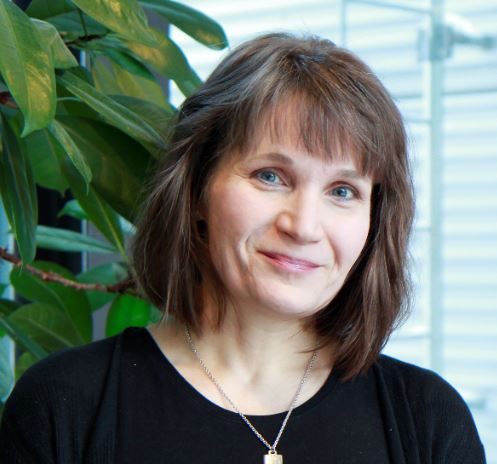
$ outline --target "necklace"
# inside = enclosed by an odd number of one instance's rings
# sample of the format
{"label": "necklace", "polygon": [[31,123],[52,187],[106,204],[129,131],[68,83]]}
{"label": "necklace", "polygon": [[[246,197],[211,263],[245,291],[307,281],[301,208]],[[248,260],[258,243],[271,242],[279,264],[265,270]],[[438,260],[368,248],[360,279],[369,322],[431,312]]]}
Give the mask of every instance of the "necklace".
{"label": "necklace", "polygon": [[269,449],[268,454],[264,456],[264,464],[283,464],[283,456],[277,453],[276,448],[290,416],[296,404],[302,389],[314,364],[318,351],[314,351],[309,362],[306,367],[305,371],[294,396],[290,407],[282,423],[274,443],[272,445],[262,436],[248,419],[236,406],[224,391],[205,364],[198,353],[193,341],[188,327],[185,327],[185,334],[186,340],[191,350],[199,362],[203,370],[225,399],[240,416],[258,438]]}

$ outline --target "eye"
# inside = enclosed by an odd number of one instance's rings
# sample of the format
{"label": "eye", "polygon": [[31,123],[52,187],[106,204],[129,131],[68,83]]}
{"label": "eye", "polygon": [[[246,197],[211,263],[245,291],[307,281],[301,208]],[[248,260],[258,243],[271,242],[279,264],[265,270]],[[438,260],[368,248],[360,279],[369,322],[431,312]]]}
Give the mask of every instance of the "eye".
{"label": "eye", "polygon": [[266,170],[268,169],[259,171],[255,174],[257,178],[264,182],[264,183],[271,184],[277,184],[282,183],[280,176],[274,171],[272,170]]}
{"label": "eye", "polygon": [[355,189],[352,188],[348,186],[342,185],[344,186],[339,186],[332,189],[331,192],[332,196],[334,196],[338,198],[342,201],[346,200],[350,200],[354,199],[357,195]]}

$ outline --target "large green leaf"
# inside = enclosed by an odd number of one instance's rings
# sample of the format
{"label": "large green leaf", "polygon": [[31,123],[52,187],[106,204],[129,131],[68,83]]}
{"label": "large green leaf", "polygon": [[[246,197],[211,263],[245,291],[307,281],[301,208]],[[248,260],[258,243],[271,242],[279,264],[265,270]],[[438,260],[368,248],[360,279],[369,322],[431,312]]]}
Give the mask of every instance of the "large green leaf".
{"label": "large green leaf", "polygon": [[[147,170],[151,163],[151,158],[149,154],[143,147],[130,137],[108,125],[88,119],[60,116],[59,121],[63,123],[66,129],[84,154],[92,169],[93,177],[92,185],[99,194],[108,202],[110,206],[122,216],[133,223],[134,211],[138,203],[142,184],[146,178]],[[64,166],[68,166],[67,161]]]}
{"label": "large green leaf", "polygon": [[[30,273],[17,268],[15,268],[11,271],[10,280],[17,293],[29,300],[40,303],[45,303],[58,309],[58,311],[66,316],[71,328],[72,337],[79,343],[86,343],[91,341],[92,335],[92,325],[91,310],[89,302],[85,292],[54,282],[48,281],[44,281]],[[75,281],[75,276],[70,273],[67,269],[55,263],[49,262],[38,261],[32,264],[39,269],[52,272],[62,276],[67,279]],[[9,317],[9,319],[18,312],[20,308]]]}
{"label": "large green leaf", "polygon": [[[150,102],[163,108],[168,110],[169,106],[167,100],[162,89],[151,73],[149,77],[145,77],[131,73],[118,64],[111,63],[115,84],[119,87],[120,93],[127,96],[133,97]],[[118,101],[120,99],[113,98]]]}
{"label": "large green leaf", "polygon": [[99,113],[110,123],[124,132],[145,142],[153,144],[159,147],[163,145],[163,139],[149,124],[144,122],[141,115],[137,114],[103,94],[99,92],[93,87],[77,77],[73,74],[66,72],[63,77],[59,77],[58,81],[68,90],[83,101],[89,106]]}
{"label": "large green leaf", "polygon": [[170,111],[171,107],[161,87],[154,76],[150,72],[145,76],[141,73],[134,73],[128,70],[119,63],[111,55],[107,58],[100,56],[96,56],[93,62],[92,69],[92,73],[97,90],[108,95],[125,95],[145,100],[161,107],[167,111]]}
{"label": "large green leaf", "polygon": [[89,69],[83,66],[78,66],[77,68],[73,68],[66,72],[76,77],[93,86],[94,84],[91,73]]}
{"label": "large green leaf", "polygon": [[23,144],[25,153],[32,167],[36,183],[46,188],[58,190],[61,194],[67,189],[68,185],[61,171],[60,161],[65,157],[65,153],[61,146],[54,138],[47,129],[41,129],[30,134],[23,139]]}
{"label": "large green leaf", "polygon": [[117,82],[112,68],[110,62],[108,63],[106,58],[102,56],[96,56],[92,61],[91,70],[96,89],[100,92],[106,94],[116,94],[124,92],[121,87]]}
{"label": "large green leaf", "polygon": [[92,178],[92,171],[85,158],[78,146],[60,123],[54,119],[49,126],[49,131],[59,143],[85,182],[85,187],[87,191]]}
{"label": "large green leaf", "polygon": [[86,29],[84,29],[81,21],[81,17],[78,11],[73,11],[46,18],[46,21],[55,26],[65,41],[73,41],[80,37],[84,36],[87,34],[93,36],[100,36],[104,35],[108,32],[107,28],[90,17],[81,13],[83,17]]}
{"label": "large green leaf", "polygon": [[20,304],[15,301],[3,298],[0,298],[0,317],[6,316],[10,314],[18,308]]}
{"label": "large green leaf", "polygon": [[176,113],[176,109],[170,104],[166,102],[162,107],[153,102],[146,101],[145,99],[137,98],[127,95],[114,95],[111,99],[128,108],[138,114],[142,114],[145,121],[165,139],[166,139],[171,129],[171,119]]}
{"label": "large green leaf", "polygon": [[[34,259],[36,250],[35,239],[35,231],[38,215],[35,184],[30,165],[24,154],[19,141],[10,123],[17,123],[12,119],[8,121],[1,116],[3,149],[0,153],[0,192],[4,204],[4,208],[18,245],[20,254],[23,262],[28,263]],[[14,128],[17,133],[19,128]]]}
{"label": "large green leaf", "polygon": [[[20,305],[20,304],[14,301],[2,298],[0,298],[0,319],[1,319],[9,315],[17,309]],[[0,338],[7,334],[0,324]]]}
{"label": "large green leaf", "polygon": [[63,208],[58,213],[57,217],[61,217],[66,215],[75,218],[79,220],[89,220],[88,216],[81,206],[78,201],[73,199],[66,202]]}
{"label": "large green leaf", "polygon": [[119,295],[114,301],[111,306],[107,317],[106,328],[106,336],[112,336],[119,333],[127,327],[131,326],[140,327],[144,327],[149,323],[151,312],[151,305],[147,301],[128,295]]}
{"label": "large green leaf", "polygon": [[61,98],[58,99],[56,118],[59,119],[59,116],[69,116],[74,117],[92,119],[101,122],[105,122],[103,118],[98,113],[76,97],[70,94],[70,96]]}
{"label": "large green leaf", "polygon": [[118,250],[113,246],[87,235],[64,229],[38,225],[36,229],[36,241],[39,248],[70,252],[83,252],[106,253],[116,253]]}
{"label": "large green leaf", "polygon": [[221,26],[215,21],[201,12],[183,4],[168,0],[140,0],[140,3],[145,7],[162,15],[171,23],[199,42],[213,49],[222,49],[228,46],[228,40]]}
{"label": "large green leaf", "polygon": [[82,339],[68,315],[55,306],[45,303],[33,303],[22,306],[8,318],[9,322],[13,323],[31,339],[40,345],[44,349],[50,352],[55,351],[62,348],[75,346],[88,342]]}
{"label": "large green leaf", "polygon": [[93,223],[122,256],[126,256],[123,233],[118,215],[102,198],[93,187],[87,189],[77,171],[66,164],[64,167],[64,172],[71,186],[71,190],[88,217]]}
{"label": "large green leaf", "polygon": [[42,42],[40,34],[27,15],[18,8],[12,1],[0,1],[0,73],[3,77],[12,95],[23,114],[25,119],[22,135],[24,136],[35,130],[46,127],[55,114],[56,101],[55,80],[52,58],[47,46]]}
{"label": "large green leaf", "polygon": [[155,46],[155,39],[149,28],[145,14],[137,0],[73,0],[73,3],[88,15],[112,30],[126,37],[130,37],[133,40]]}
{"label": "large green leaf", "polygon": [[14,369],[14,360],[12,342],[7,338],[0,337],[0,400],[4,400],[9,394],[12,389],[15,380]]}
{"label": "large green leaf", "polygon": [[37,28],[42,40],[44,44],[49,50],[52,55],[54,67],[56,68],[65,69],[78,66],[78,62],[65,44],[56,28],[51,23],[36,19],[31,19],[33,23]]}
{"label": "large green leaf", "polygon": [[72,11],[74,10],[74,6],[67,0],[32,0],[25,12],[31,17],[37,18],[42,20],[48,18]]}
{"label": "large green leaf", "polygon": [[90,50],[101,55],[105,55],[108,60],[108,64],[96,56],[92,62],[92,73],[94,77],[97,89],[107,94],[120,94],[127,95],[143,99],[154,103],[160,106],[166,107],[167,100],[161,87],[154,76],[145,64],[138,60],[117,37],[107,37],[100,40],[95,40],[90,42],[91,46]]}
{"label": "large green leaf", "polygon": [[28,351],[37,360],[41,360],[48,354],[38,343],[33,340],[21,329],[16,325],[16,323],[7,318],[0,318],[0,329],[9,335],[18,344],[24,349]]}
{"label": "large green leaf", "polygon": [[[115,284],[128,278],[128,270],[125,264],[121,263],[108,263],[91,269],[77,276],[77,280],[83,283],[98,283],[108,285]],[[112,293],[99,291],[86,291],[93,312],[114,299],[116,295]]]}
{"label": "large green leaf", "polygon": [[25,352],[17,359],[15,367],[15,375],[16,381],[21,377],[28,368],[38,361],[30,352]]}
{"label": "large green leaf", "polygon": [[132,55],[122,50],[108,48],[105,53],[107,56],[124,69],[131,73],[144,78],[148,79],[152,79],[152,74],[148,68],[140,61],[138,60]]}
{"label": "large green leaf", "polygon": [[147,78],[151,78],[151,73],[147,67],[142,62],[132,55],[122,41],[117,36],[111,35],[113,36],[107,36],[101,39],[96,39],[89,42],[84,47],[85,51],[107,56],[126,70],[134,74]]}
{"label": "large green leaf", "polygon": [[133,53],[160,73],[174,80],[178,87],[185,96],[189,96],[203,83],[189,64],[185,56],[176,43],[155,29],[152,29],[157,41],[157,46],[151,47],[137,42],[127,41],[126,44]]}
{"label": "large green leaf", "polygon": [[[82,103],[80,99],[74,95],[63,86],[56,79],[57,97],[58,95],[57,102],[56,115],[59,110],[59,104],[61,101],[64,102],[68,100],[73,101],[77,101],[80,103]],[[89,69],[82,66],[78,66],[69,70],[65,72],[75,76],[85,82],[89,85],[93,87],[94,83],[92,75]],[[88,106],[85,105],[89,112],[96,112]]]}

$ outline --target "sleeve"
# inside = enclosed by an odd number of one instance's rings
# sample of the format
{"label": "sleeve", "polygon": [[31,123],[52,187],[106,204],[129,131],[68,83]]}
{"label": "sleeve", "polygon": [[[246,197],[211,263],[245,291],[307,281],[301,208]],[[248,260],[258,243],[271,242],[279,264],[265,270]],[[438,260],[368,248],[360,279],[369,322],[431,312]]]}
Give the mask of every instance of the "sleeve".
{"label": "sleeve", "polygon": [[22,375],[10,396],[6,402],[0,427],[0,463],[5,464],[24,464],[39,463],[47,464],[56,463],[53,449],[53,428],[51,422],[49,406],[52,401],[47,395],[47,386],[40,377],[40,369],[35,366]]}

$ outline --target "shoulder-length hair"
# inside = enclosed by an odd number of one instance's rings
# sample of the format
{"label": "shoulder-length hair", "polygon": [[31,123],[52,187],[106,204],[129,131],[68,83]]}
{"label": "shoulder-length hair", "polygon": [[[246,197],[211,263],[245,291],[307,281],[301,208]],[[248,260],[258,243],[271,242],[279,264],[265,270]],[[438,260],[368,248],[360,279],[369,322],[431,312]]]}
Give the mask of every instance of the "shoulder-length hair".
{"label": "shoulder-length hair", "polygon": [[331,302],[308,321],[318,334],[321,346],[331,343],[335,346],[334,365],[343,372],[343,378],[351,378],[366,370],[375,360],[397,322],[401,320],[408,307],[409,282],[406,263],[408,253],[407,249],[414,211],[412,186],[403,121],[389,94],[367,65],[350,52],[318,37],[299,37],[284,33],[272,33],[245,42],[226,56],[202,86],[183,102],[173,129],[170,146],[153,179],[150,193],[143,207],[131,248],[134,274],[140,288],[153,304],[194,331],[201,332],[202,306],[200,283],[206,283],[213,292],[219,310],[217,324],[221,325],[227,306],[223,285],[212,264],[208,252],[205,226],[198,213],[210,180],[220,160],[229,154],[249,152],[263,126],[276,138],[289,122],[298,132],[298,143],[313,155],[333,158],[347,153],[353,157],[359,169],[373,179],[370,228],[364,249],[348,275],[343,286]]}

